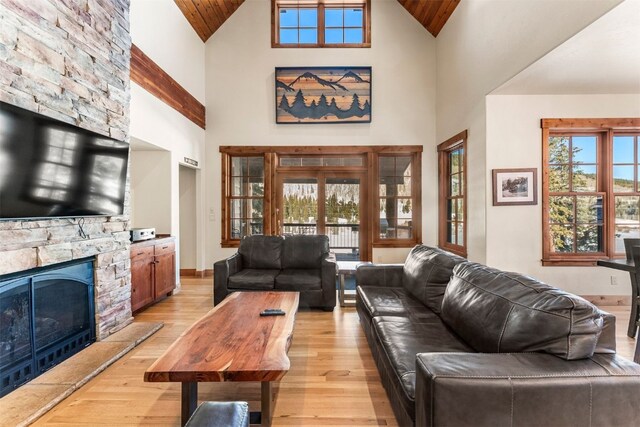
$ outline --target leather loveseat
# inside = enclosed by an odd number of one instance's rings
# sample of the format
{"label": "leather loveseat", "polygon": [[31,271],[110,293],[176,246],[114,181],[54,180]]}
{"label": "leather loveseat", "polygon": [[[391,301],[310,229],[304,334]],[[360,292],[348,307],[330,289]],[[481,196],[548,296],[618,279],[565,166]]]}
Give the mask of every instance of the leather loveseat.
{"label": "leather loveseat", "polygon": [[356,308],[394,412],[401,426],[605,426],[640,426],[640,366],[615,354],[615,318],[583,299],[523,275],[505,272],[475,263],[436,248],[419,245],[411,251],[404,265],[361,265],[356,272],[357,291]]}
{"label": "leather loveseat", "polygon": [[336,304],[336,268],[335,255],[330,252],[328,235],[300,235],[274,236],[254,235],[242,239],[237,253],[226,259],[214,263],[214,305],[218,304],[230,293],[236,291],[300,291],[300,307],[320,308],[331,312]]}

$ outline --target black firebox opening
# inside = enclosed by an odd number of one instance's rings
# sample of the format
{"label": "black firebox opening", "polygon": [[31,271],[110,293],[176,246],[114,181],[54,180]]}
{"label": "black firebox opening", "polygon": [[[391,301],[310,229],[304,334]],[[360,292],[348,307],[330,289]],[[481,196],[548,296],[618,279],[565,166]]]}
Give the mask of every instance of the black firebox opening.
{"label": "black firebox opening", "polygon": [[0,277],[0,398],[86,347],[95,341],[94,288],[93,277],[93,259],[85,259]]}

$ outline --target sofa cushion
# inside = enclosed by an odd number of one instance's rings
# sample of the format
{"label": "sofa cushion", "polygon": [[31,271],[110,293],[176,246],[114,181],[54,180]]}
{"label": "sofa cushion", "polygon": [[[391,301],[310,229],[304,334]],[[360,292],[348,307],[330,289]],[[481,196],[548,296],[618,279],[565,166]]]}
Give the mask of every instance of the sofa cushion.
{"label": "sofa cushion", "polygon": [[602,315],[595,306],[583,299],[521,274],[505,272],[475,263],[463,263],[454,267],[454,275],[445,292],[441,316],[446,323],[471,346],[479,352],[546,352],[568,360],[580,359],[592,356],[603,326]]}
{"label": "sofa cushion", "polygon": [[373,318],[373,326],[379,341],[381,349],[394,371],[397,382],[400,386],[406,399],[413,401],[415,397],[415,383],[416,357],[417,353],[440,352],[472,352],[473,350],[467,345],[441,321],[426,323],[419,323],[407,318],[387,316]]}
{"label": "sofa cushion", "polygon": [[255,235],[253,236],[248,236],[242,239],[238,251],[242,257],[242,264],[243,268],[254,269],[282,269],[282,250],[283,238],[279,236],[271,236]]}
{"label": "sofa cushion", "polygon": [[320,270],[307,269],[303,270],[297,269],[283,269],[278,275],[275,280],[275,289],[280,290],[300,291],[301,290],[310,290],[314,289],[319,290],[321,289],[321,277]]}
{"label": "sofa cushion", "polygon": [[403,277],[402,284],[409,292],[425,305],[437,313],[440,313],[443,296],[447,285],[452,275],[453,268],[458,264],[467,260],[463,258],[440,249],[417,244],[410,252],[405,262],[403,269]]}
{"label": "sofa cushion", "polygon": [[328,236],[322,235],[288,235],[284,237],[283,252],[283,260],[282,264],[284,269],[319,269],[323,258],[329,251],[329,240]]}
{"label": "sofa cushion", "polygon": [[228,288],[233,289],[260,290],[269,290],[274,289],[275,279],[280,271],[276,270],[250,269],[245,269],[229,277],[228,282]]}
{"label": "sofa cushion", "polygon": [[384,287],[358,286],[356,291],[366,310],[370,317],[385,316],[393,316],[410,318],[416,321],[425,322],[432,320],[440,322],[438,315],[414,298],[406,289],[397,287]]}

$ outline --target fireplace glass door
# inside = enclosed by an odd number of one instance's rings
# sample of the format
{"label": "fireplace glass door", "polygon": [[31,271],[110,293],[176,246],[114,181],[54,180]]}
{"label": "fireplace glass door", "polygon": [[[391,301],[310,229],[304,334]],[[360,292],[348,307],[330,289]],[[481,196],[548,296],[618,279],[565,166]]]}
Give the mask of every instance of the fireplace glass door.
{"label": "fireplace glass door", "polygon": [[93,278],[93,260],[82,260],[61,266],[35,270],[0,280],[0,397],[6,394],[71,356],[95,341],[95,332]]}
{"label": "fireplace glass door", "polygon": [[[31,328],[30,324],[31,310],[30,286],[29,280],[21,279],[5,285],[4,290],[0,295],[0,374],[0,391],[11,390],[16,386],[31,379],[33,375],[33,351],[31,343]],[[6,393],[0,392],[0,396]]]}

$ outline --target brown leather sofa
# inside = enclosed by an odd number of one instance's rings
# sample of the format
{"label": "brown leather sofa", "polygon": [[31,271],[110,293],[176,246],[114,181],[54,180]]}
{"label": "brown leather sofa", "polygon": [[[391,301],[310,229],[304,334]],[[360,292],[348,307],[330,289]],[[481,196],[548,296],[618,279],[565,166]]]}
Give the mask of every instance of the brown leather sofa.
{"label": "brown leather sofa", "polygon": [[242,239],[237,253],[226,259],[214,263],[214,305],[218,304],[230,293],[236,291],[300,291],[300,307],[320,308],[326,311],[332,311],[336,304],[336,268],[335,255],[330,252],[328,235],[300,235],[274,236],[254,235]]}
{"label": "brown leather sofa", "polygon": [[523,275],[505,272],[475,263],[436,248],[420,245],[413,248],[404,265],[361,265],[356,272],[357,291],[356,308],[398,422],[402,426],[590,426],[640,426],[640,366],[615,354],[615,318],[583,299]]}

